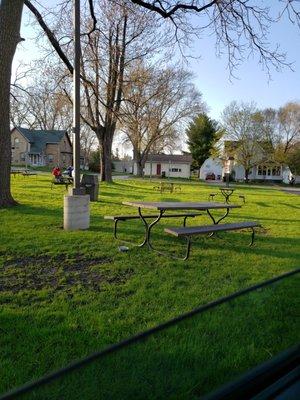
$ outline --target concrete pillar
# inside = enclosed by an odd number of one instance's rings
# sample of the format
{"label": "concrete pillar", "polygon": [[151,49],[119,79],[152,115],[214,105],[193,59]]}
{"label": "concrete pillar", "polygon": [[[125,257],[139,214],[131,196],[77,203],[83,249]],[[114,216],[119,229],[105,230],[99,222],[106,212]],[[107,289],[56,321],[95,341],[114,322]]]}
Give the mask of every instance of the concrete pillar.
{"label": "concrete pillar", "polygon": [[90,195],[64,195],[64,229],[68,231],[75,230],[88,229],[90,222]]}

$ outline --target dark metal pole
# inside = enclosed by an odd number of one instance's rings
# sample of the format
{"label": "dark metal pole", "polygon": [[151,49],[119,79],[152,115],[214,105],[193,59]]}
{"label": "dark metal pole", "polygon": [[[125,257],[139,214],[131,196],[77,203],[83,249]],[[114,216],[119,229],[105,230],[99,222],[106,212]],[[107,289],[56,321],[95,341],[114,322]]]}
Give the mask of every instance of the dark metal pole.
{"label": "dark metal pole", "polygon": [[81,194],[80,187],[80,55],[81,51],[80,44],[80,0],[73,0],[73,18],[74,40],[74,60],[73,83],[73,135],[73,152],[74,174],[74,181],[73,194]]}
{"label": "dark metal pole", "polygon": [[230,173],[228,171],[226,174],[226,186],[229,187],[229,177]]}

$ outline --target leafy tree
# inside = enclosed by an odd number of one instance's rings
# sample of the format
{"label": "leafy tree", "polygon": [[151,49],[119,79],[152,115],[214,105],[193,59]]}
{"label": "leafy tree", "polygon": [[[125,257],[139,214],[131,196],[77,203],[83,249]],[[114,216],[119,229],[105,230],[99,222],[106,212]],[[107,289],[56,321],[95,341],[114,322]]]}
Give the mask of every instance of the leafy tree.
{"label": "leafy tree", "polygon": [[282,134],[283,138],[284,149],[284,153],[288,153],[291,148],[296,144],[294,143],[299,143],[300,137],[300,103],[291,102],[286,104],[286,105],[279,109],[278,116],[280,127],[280,133]]}
{"label": "leafy tree", "polygon": [[203,112],[196,117],[194,119],[189,125],[186,132],[188,138],[187,142],[188,146],[193,158],[193,167],[200,168],[204,162],[211,154],[213,147],[216,142],[220,137],[220,133],[217,122],[210,118]]}
{"label": "leafy tree", "polygon": [[239,165],[243,166],[245,173],[245,180],[248,181],[248,177],[251,170],[254,166],[267,161],[264,145],[265,142],[263,134],[261,114],[254,103],[238,103],[234,101],[228,106],[224,110],[222,114],[222,124],[226,134],[225,149],[225,157],[233,157]]}
{"label": "leafy tree", "polygon": [[293,147],[287,157],[287,163],[292,173],[296,175],[300,175],[300,142]]}

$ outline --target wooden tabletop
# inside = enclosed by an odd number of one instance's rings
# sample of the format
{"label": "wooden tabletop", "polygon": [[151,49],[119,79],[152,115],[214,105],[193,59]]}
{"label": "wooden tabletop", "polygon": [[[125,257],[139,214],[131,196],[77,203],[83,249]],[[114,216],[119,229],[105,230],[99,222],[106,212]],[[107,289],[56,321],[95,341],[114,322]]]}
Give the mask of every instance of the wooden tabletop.
{"label": "wooden tabletop", "polygon": [[242,207],[239,205],[230,204],[214,202],[134,202],[126,201],[121,204],[142,208],[161,210],[204,210],[211,209],[238,208]]}

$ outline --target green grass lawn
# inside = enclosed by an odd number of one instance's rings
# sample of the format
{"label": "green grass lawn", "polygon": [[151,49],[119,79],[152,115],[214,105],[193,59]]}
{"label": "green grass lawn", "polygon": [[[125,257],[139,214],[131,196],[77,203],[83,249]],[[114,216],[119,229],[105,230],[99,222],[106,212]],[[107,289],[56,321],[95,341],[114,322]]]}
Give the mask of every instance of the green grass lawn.
{"label": "green grass lawn", "polygon": [[[153,190],[154,182],[138,180],[122,180],[109,184],[100,184],[100,202],[91,204],[91,226],[88,231],[66,232],[62,229],[64,187],[58,186],[50,189],[51,176],[12,177],[13,195],[21,204],[17,207],[0,211],[0,393],[62,366],[74,360],[210,301],[292,269],[299,267],[300,251],[300,196],[267,187],[262,189],[242,186],[231,199],[238,203],[238,194],[246,195],[246,204],[230,213],[226,221],[259,220],[264,228],[258,234],[254,248],[248,248],[249,232],[229,232],[213,238],[199,238],[192,246],[190,259],[186,262],[174,260],[143,248],[132,248],[126,253],[118,252],[118,244],[113,238],[112,221],[103,221],[103,216],[124,213],[136,213],[134,208],[123,206],[122,201],[130,200],[157,201],[207,201],[209,193],[215,192],[217,188],[194,182],[183,184],[181,192],[161,194]],[[143,391],[149,394],[149,398],[190,398],[206,392],[258,363],[263,361],[299,340],[299,320],[295,318],[297,291],[294,277],[275,291],[266,290],[232,307],[223,307],[212,313],[161,334],[146,343],[134,347],[99,364],[97,370],[110,388],[114,376],[122,387],[122,398],[148,398]],[[175,225],[174,219],[165,219],[152,231],[156,246],[167,251],[180,250],[180,241],[163,233],[163,227]],[[126,222],[119,225],[125,237],[140,238],[143,232],[139,223]],[[120,398],[117,386],[109,395],[103,385],[103,398]],[[194,224],[212,223],[204,214],[187,223]],[[89,388],[95,387],[95,371],[87,369]],[[128,370],[139,382],[140,396],[129,391],[137,385],[128,374]],[[95,393],[86,389],[85,396],[77,391],[78,398],[95,398]],[[153,374],[160,377],[155,386],[151,380]],[[194,365],[197,374],[193,373],[190,364]],[[214,200],[221,201],[220,195]]]}

